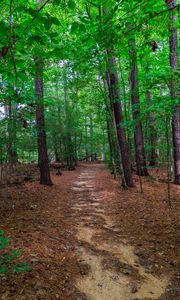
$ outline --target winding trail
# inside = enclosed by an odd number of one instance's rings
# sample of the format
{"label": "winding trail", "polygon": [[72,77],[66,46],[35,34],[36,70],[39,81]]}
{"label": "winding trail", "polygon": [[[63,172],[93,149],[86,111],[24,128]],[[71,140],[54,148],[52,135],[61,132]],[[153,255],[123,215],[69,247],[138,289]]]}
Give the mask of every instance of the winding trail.
{"label": "winding trail", "polygon": [[[81,293],[86,297],[82,299],[95,300],[143,300],[158,299],[164,293],[168,283],[168,278],[157,278],[148,272],[140,263],[138,257],[134,254],[134,249],[127,241],[120,237],[120,230],[117,228],[112,219],[103,208],[102,201],[102,196],[96,184],[96,175],[101,167],[99,164],[89,164],[81,173],[74,183],[72,188],[74,196],[72,202],[72,213],[77,221],[77,238],[79,242],[79,246],[77,249],[77,254],[79,258],[79,263],[83,265],[85,270],[78,279],[76,284]],[[106,232],[112,238],[110,243],[106,238]]]}

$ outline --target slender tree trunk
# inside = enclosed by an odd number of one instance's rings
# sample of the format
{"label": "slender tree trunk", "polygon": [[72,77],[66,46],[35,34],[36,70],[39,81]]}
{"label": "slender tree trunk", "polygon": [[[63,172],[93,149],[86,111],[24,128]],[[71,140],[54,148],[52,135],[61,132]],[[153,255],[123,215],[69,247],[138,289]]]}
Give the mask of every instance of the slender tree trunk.
{"label": "slender tree trunk", "polygon": [[6,107],[6,115],[8,122],[7,130],[8,132],[8,145],[7,143],[8,161],[11,166],[12,165],[18,161],[16,147],[15,148],[16,140],[16,121],[15,119],[13,107],[11,99],[10,98],[8,104]]}
{"label": "slender tree trunk", "polygon": [[[149,122],[150,138],[150,152],[149,165],[153,167],[153,166],[157,166],[158,160],[158,136],[156,128],[156,119],[155,112],[150,112],[149,117]],[[152,95],[149,89],[147,92],[147,98],[149,107],[151,106],[152,100]]]}
{"label": "slender tree trunk", "polygon": [[[100,75],[99,84],[105,104],[106,108],[106,117],[107,131],[109,144],[110,156],[110,165],[112,168],[115,180],[117,177],[117,167],[118,169],[120,164],[121,166],[120,155],[120,151],[117,139],[116,129],[115,127],[115,123],[113,119],[112,111],[111,106],[108,99],[108,90],[107,81],[104,79],[102,70],[100,61],[99,63],[100,71]],[[102,78],[103,85],[101,88],[101,80]],[[121,174],[122,172],[122,167],[121,169]]]}
{"label": "slender tree trunk", "polygon": [[148,172],[147,172],[145,155],[144,144],[143,138],[142,123],[140,119],[140,102],[139,95],[138,76],[137,55],[136,50],[136,46],[135,39],[133,35],[131,35],[129,43],[130,51],[130,58],[131,72],[130,76],[131,90],[131,97],[133,114],[133,118],[135,125],[135,129],[134,133],[135,141],[136,162],[137,170],[137,175],[142,176],[148,176]]}
{"label": "slender tree trunk", "polygon": [[70,111],[68,95],[68,90],[67,73],[67,66],[65,66],[64,75],[64,97],[65,103],[66,121],[66,138],[67,156],[67,164],[69,171],[74,170],[74,148],[72,143],[71,124],[70,120],[71,116],[70,115]]}
{"label": "slender tree trunk", "polygon": [[91,161],[95,160],[94,159],[93,148],[93,138],[94,134],[93,129],[93,122],[92,115],[90,115],[90,145],[91,151],[90,149],[91,153],[90,152],[91,156]]}
{"label": "slender tree trunk", "polygon": [[170,10],[169,15],[170,13],[170,29],[169,27],[170,33],[169,43],[170,45],[170,65],[172,69],[173,75],[172,73],[172,78],[170,82],[170,89],[171,97],[173,104],[172,128],[173,139],[174,159],[174,170],[175,176],[174,183],[179,185],[180,183],[180,108],[179,99],[180,95],[179,88],[179,83],[178,79],[175,74],[175,72],[178,68],[178,34],[176,22],[176,11],[172,10],[171,9],[176,6],[176,0],[165,0]]}
{"label": "slender tree trunk", "polygon": [[88,155],[89,157],[88,148],[88,128],[87,130],[88,126],[87,121],[87,117],[85,117],[85,149],[86,157],[86,161],[88,161]]}
{"label": "slender tree trunk", "polygon": [[59,95],[58,78],[57,76],[56,83],[56,88],[55,88],[57,100],[58,100],[57,110],[58,122],[57,121],[58,130],[55,130],[54,135],[54,147],[55,161],[60,163],[61,159],[60,143],[61,141],[59,136],[61,132],[61,136],[62,135],[61,124],[61,112]]}
{"label": "slender tree trunk", "polygon": [[112,50],[107,50],[108,59],[107,78],[107,82],[109,89],[109,93],[112,105],[115,120],[118,139],[121,155],[125,183],[128,187],[132,187],[134,186],[132,177],[130,160],[129,159],[128,147],[126,141],[125,130],[123,126],[123,115],[120,97],[119,81],[118,74],[116,68],[116,63],[115,58],[112,52]]}
{"label": "slender tree trunk", "polygon": [[107,117],[107,127],[108,137],[110,152],[110,162],[114,176],[115,180],[117,177],[117,173],[116,169],[117,165],[116,156],[115,147],[113,139],[114,137],[113,138],[112,125],[111,127],[112,123],[111,124],[110,126],[110,121],[109,121]]}
{"label": "slender tree trunk", "polygon": [[[118,77],[116,62],[115,58],[113,45],[112,22],[112,14],[111,5],[104,3],[104,5],[99,7],[100,26],[104,25],[104,21],[106,21],[106,26],[105,24],[103,35],[104,41],[107,40],[105,48],[107,56],[107,63],[106,78],[109,92],[109,96],[111,101],[112,110],[116,127],[117,136],[118,140],[119,148],[121,156],[122,168],[122,178],[124,187],[128,186],[129,187],[134,187],[133,180],[131,170],[131,165],[129,157],[128,148],[126,140],[125,130],[123,126],[123,117],[122,106],[120,98],[119,78]],[[101,18],[103,14],[103,19]],[[107,26],[108,23],[108,28]]]}
{"label": "slender tree trunk", "polygon": [[[78,142],[77,129],[75,131],[74,144],[74,161],[76,167],[78,164]],[[76,98],[75,104],[76,116],[75,120],[76,128],[77,128],[78,120],[78,114],[79,116],[78,109],[78,88],[76,88],[75,93],[75,100]]]}
{"label": "slender tree trunk", "polygon": [[38,141],[38,160],[40,171],[40,183],[46,185],[52,185],[52,181],[51,180],[49,167],[47,149],[46,140],[45,121],[44,112],[43,91],[43,72],[44,64],[42,59],[38,58],[35,59],[36,68],[35,89],[37,103],[36,114],[37,131]]}
{"label": "slender tree trunk", "polygon": [[103,141],[102,150],[102,160],[105,161],[106,161],[106,145],[105,134],[104,130],[105,131],[103,127],[102,130]]}
{"label": "slender tree trunk", "polygon": [[58,149],[59,151],[58,143],[55,135],[53,141],[54,139],[54,148],[55,160],[56,162],[60,162],[60,160],[61,162],[59,153]]}

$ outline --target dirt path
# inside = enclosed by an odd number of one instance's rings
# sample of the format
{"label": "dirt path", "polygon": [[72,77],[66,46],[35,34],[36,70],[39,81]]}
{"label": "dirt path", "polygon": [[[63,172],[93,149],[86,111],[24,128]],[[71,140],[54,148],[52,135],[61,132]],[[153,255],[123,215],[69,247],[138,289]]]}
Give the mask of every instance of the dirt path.
{"label": "dirt path", "polygon": [[27,262],[31,268],[31,272],[16,274],[12,272],[5,274],[0,274],[0,299],[5,300],[143,300],[180,300],[179,285],[180,276],[178,272],[179,268],[179,251],[178,247],[180,192],[180,188],[172,184],[171,188],[173,207],[169,209],[166,202],[166,183],[159,181],[155,173],[152,178],[142,178],[144,192],[140,194],[138,177],[134,176],[135,188],[123,191],[119,181],[115,181],[105,165],[100,164],[82,163],[72,172],[64,170],[62,176],[56,176],[56,170],[52,170],[51,174],[54,184],[51,188],[39,184],[37,168],[36,181],[9,186],[8,190],[9,200],[12,204],[12,211],[6,212],[0,211],[0,225],[11,239],[11,246],[9,250],[22,249],[23,253],[16,262]]}
{"label": "dirt path", "polygon": [[[77,279],[77,288],[86,295],[88,300],[127,300],[158,299],[164,293],[168,283],[168,277],[159,278],[152,275],[141,265],[137,256],[135,255],[133,247],[121,236],[119,228],[114,224],[113,220],[102,207],[102,199],[99,194],[97,185],[95,184],[96,176],[100,169],[100,165],[90,165],[82,172],[74,183],[72,189],[74,193],[72,208],[74,217],[79,221],[77,227],[77,238],[79,241],[79,245],[77,252],[79,258],[79,262],[84,265],[85,272]],[[108,241],[105,237],[108,232]]]}

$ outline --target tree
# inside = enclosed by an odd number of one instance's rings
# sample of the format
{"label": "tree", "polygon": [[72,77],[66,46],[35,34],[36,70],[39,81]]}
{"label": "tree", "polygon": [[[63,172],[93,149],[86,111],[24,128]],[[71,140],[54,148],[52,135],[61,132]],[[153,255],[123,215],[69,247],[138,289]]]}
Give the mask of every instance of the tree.
{"label": "tree", "polygon": [[38,57],[36,59],[35,57],[36,73],[35,82],[36,104],[36,122],[37,126],[38,148],[38,162],[40,170],[40,183],[46,185],[52,185],[50,174],[48,158],[46,141],[45,120],[44,113],[43,92],[43,73],[44,63],[43,59],[42,59]]}
{"label": "tree", "polygon": [[145,151],[144,147],[143,134],[141,118],[140,107],[139,91],[138,78],[138,69],[137,60],[136,43],[134,35],[135,34],[131,32],[129,41],[130,65],[131,70],[130,75],[131,96],[132,106],[134,125],[135,129],[134,130],[135,143],[136,161],[137,171],[137,175],[142,176],[148,176],[146,165]]}
{"label": "tree", "polygon": [[177,78],[176,72],[178,68],[178,35],[176,23],[176,10],[173,9],[176,7],[176,0],[165,0],[167,4],[170,11],[169,10],[170,20],[169,30],[170,38],[169,36],[170,54],[170,65],[172,69],[172,77],[170,81],[170,89],[171,97],[173,105],[172,128],[173,139],[174,159],[175,184],[180,184],[180,106],[179,101],[180,97],[179,88],[179,82]]}
{"label": "tree", "polygon": [[[155,111],[154,113],[153,111],[149,113],[149,120],[148,125],[150,129],[150,150],[149,165],[152,167],[156,167],[158,163],[158,136],[156,126],[156,120]],[[152,94],[149,89],[148,91],[147,89],[147,95],[148,105],[151,106],[152,104]]]}
{"label": "tree", "polygon": [[128,151],[128,147],[126,141],[125,131],[123,127],[123,116],[121,104],[120,99],[120,95],[119,82],[118,75],[116,69],[116,63],[115,58],[112,52],[113,51],[107,50],[108,59],[107,76],[107,81],[109,89],[109,94],[111,101],[115,120],[117,133],[118,140],[120,149],[124,175],[125,183],[128,187],[132,187],[134,186],[132,177],[131,168]]}

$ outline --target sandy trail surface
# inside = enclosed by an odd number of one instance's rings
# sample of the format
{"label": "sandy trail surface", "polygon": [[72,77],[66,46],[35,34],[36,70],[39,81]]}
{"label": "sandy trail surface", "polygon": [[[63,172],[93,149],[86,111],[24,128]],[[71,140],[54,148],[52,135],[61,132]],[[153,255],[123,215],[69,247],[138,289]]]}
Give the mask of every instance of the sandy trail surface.
{"label": "sandy trail surface", "polygon": [[[99,170],[99,166],[94,165],[82,171],[73,185],[72,189],[75,194],[74,201],[72,208],[74,215],[79,221],[77,227],[77,238],[81,244],[77,251],[80,261],[87,265],[88,271],[87,275],[77,279],[77,288],[86,295],[88,300],[110,300],[157,299],[164,293],[168,283],[168,277],[156,277],[146,271],[145,267],[141,265],[138,258],[134,252],[134,248],[124,238],[116,240],[121,236],[118,229],[110,216],[108,216],[102,204],[102,199],[99,194],[94,183],[97,174]],[[108,231],[111,236],[111,243],[105,239],[105,233]]]}

